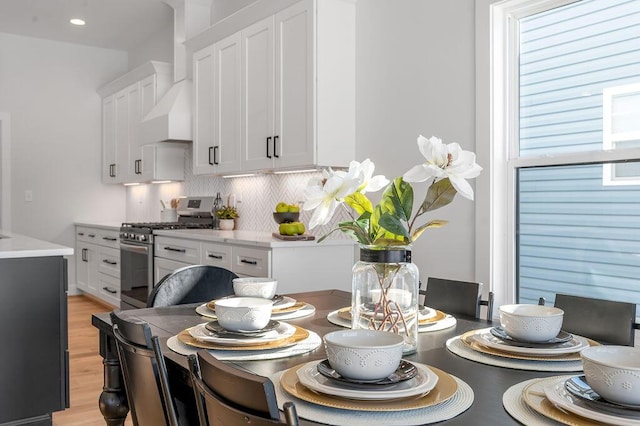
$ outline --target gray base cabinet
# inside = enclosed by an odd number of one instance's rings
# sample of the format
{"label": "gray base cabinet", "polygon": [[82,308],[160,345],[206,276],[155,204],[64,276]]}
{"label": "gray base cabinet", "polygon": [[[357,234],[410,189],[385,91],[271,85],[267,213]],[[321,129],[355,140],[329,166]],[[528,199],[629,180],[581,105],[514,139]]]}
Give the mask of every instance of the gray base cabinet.
{"label": "gray base cabinet", "polygon": [[67,332],[67,261],[62,256],[0,259],[0,334],[3,340],[0,351],[0,425],[51,425],[51,413],[69,407],[68,337]]}

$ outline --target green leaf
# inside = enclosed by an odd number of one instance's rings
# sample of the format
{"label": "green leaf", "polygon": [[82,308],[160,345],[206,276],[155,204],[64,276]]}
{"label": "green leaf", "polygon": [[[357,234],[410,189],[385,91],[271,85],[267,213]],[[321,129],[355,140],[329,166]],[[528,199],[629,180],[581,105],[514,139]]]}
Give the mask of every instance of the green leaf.
{"label": "green leaf", "polygon": [[444,226],[449,222],[445,220],[433,220],[423,225],[418,228],[413,232],[411,237],[412,241],[416,241],[419,237],[426,229],[431,228],[439,228]]}
{"label": "green leaf", "polygon": [[387,212],[398,217],[400,219],[406,221],[410,218],[413,205],[413,188],[400,177],[394,180],[383,192],[382,199],[380,203],[383,212]]}
{"label": "green leaf", "polygon": [[391,246],[403,246],[409,244],[409,241],[403,239],[381,238],[379,238],[373,242],[373,245],[378,246],[384,247]]}
{"label": "green leaf", "polygon": [[409,238],[408,232],[401,220],[397,217],[391,214],[387,213],[383,213],[379,220],[379,225],[388,231],[393,234],[402,236],[405,238]]}
{"label": "green leaf", "polygon": [[432,211],[445,206],[452,202],[457,192],[447,177],[434,183],[430,186],[428,190],[422,205],[423,212]]}
{"label": "green leaf", "polygon": [[356,239],[356,240],[362,244],[370,244],[371,239],[370,238],[366,228],[366,222],[358,222],[348,221],[346,222],[342,222],[338,225],[340,230]]}
{"label": "green leaf", "polygon": [[355,192],[345,197],[344,202],[355,210],[358,215],[361,215],[366,212],[372,213],[373,207],[371,201],[363,194],[359,192]]}

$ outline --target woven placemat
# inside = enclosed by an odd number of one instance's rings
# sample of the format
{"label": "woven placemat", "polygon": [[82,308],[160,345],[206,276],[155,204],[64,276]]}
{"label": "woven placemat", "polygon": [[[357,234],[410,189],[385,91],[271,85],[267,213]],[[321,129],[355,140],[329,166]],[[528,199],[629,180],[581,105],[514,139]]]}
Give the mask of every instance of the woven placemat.
{"label": "woven placemat", "polygon": [[406,426],[421,425],[438,422],[450,419],[464,412],[472,405],[474,398],[473,390],[467,383],[452,375],[458,385],[458,390],[452,398],[440,404],[428,407],[411,410],[397,411],[359,411],[347,410],[323,406],[307,402],[294,397],[285,392],[280,384],[280,378],[284,372],[278,372],[270,376],[276,390],[278,403],[281,408],[285,401],[293,401],[299,417],[325,424],[329,424],[337,426],[370,426],[374,425],[397,426]]}
{"label": "woven placemat", "polygon": [[[322,344],[322,340],[318,334],[309,330],[309,337],[297,344],[289,347],[276,349],[258,350],[235,351],[215,350],[208,350],[208,352],[220,360],[231,361],[265,360],[283,358],[303,354],[312,351],[317,348]],[[179,354],[186,356],[198,352],[200,348],[187,345],[179,341],[176,336],[172,336],[167,341],[167,345],[169,349]]]}
{"label": "woven placemat", "polygon": [[572,361],[543,361],[525,360],[495,356],[479,352],[472,349],[461,341],[460,336],[456,336],[447,340],[446,345],[447,349],[453,353],[463,358],[484,364],[501,367],[532,371],[561,372],[567,372],[582,371],[582,360]]}
{"label": "woven placemat", "polygon": [[561,423],[546,417],[529,407],[522,396],[523,389],[530,384],[540,380],[537,378],[515,384],[508,389],[503,395],[503,405],[506,411],[515,419],[524,425],[549,426],[557,426]]}

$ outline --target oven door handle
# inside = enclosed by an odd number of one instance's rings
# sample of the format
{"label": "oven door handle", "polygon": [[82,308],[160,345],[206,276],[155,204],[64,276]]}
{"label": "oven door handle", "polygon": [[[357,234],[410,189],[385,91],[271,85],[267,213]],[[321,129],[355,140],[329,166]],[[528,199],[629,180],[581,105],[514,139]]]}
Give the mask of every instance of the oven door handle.
{"label": "oven door handle", "polygon": [[149,251],[150,246],[146,246],[134,245],[123,243],[121,241],[120,246],[121,250],[131,251],[131,252],[147,254]]}

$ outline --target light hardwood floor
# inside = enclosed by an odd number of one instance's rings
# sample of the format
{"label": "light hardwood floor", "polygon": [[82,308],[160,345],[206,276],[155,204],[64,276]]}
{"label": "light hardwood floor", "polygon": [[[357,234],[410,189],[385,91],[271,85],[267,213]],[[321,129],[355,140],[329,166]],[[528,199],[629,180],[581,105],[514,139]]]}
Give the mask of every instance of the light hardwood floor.
{"label": "light hardwood floor", "polygon": [[[110,305],[100,303],[86,296],[68,296],[68,324],[70,367],[70,408],[53,414],[53,426],[73,426],[77,425],[88,426],[104,426],[105,422],[98,408],[98,401],[103,385],[103,370],[102,359],[99,354],[98,330],[91,325],[91,314],[101,312],[107,312],[113,309]],[[126,424],[133,425],[128,416]]]}

